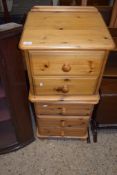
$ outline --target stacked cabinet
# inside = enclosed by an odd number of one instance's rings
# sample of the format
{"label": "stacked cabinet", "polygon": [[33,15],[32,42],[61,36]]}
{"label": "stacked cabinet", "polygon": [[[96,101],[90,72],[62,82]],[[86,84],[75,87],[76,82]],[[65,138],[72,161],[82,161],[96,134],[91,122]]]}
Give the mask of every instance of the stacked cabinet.
{"label": "stacked cabinet", "polygon": [[0,154],[4,153],[18,149],[26,145],[34,140],[32,125],[31,117],[29,107],[27,89],[25,75],[22,56],[20,51],[18,48],[18,44],[22,30],[22,27],[18,25],[11,23],[10,24],[2,25],[0,27],[1,31],[0,32]]}
{"label": "stacked cabinet", "polygon": [[29,100],[34,103],[37,123],[37,135],[40,137],[65,137],[87,139],[88,137],[88,128],[94,105],[98,103],[99,99],[98,91],[109,50],[114,48],[114,44],[110,35],[103,21],[101,16],[96,8],[92,7],[44,7],[34,6],[28,14],[22,37],[20,43],[20,47],[24,53],[30,82],[30,87]]}

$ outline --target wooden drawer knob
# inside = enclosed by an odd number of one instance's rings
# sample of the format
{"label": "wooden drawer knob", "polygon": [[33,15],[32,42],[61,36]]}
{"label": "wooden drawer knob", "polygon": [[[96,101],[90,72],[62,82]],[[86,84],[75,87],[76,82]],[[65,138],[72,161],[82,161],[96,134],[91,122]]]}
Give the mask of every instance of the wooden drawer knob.
{"label": "wooden drawer knob", "polygon": [[62,107],[62,114],[65,114],[66,112],[66,108],[64,107]]}
{"label": "wooden drawer knob", "polygon": [[70,92],[69,91],[69,89],[67,85],[64,85],[64,86],[56,88],[56,91],[66,93]]}
{"label": "wooden drawer knob", "polygon": [[61,120],[61,126],[64,127],[65,125],[65,121],[63,120]]}
{"label": "wooden drawer knob", "polygon": [[71,70],[71,66],[69,64],[65,64],[62,66],[62,70],[65,72],[69,72]]}
{"label": "wooden drawer knob", "polygon": [[64,85],[62,88],[62,92],[64,93],[68,93],[69,91],[69,89],[67,85]]}

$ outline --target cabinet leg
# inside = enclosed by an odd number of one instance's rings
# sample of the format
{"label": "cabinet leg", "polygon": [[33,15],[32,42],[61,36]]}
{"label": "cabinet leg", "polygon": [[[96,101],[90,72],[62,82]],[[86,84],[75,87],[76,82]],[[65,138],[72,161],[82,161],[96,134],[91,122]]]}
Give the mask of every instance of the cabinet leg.
{"label": "cabinet leg", "polygon": [[92,120],[91,123],[91,129],[93,136],[93,140],[96,144],[97,140],[97,124],[95,120]]}
{"label": "cabinet leg", "polygon": [[97,140],[97,130],[94,130],[93,133],[93,140],[96,144]]}
{"label": "cabinet leg", "polygon": [[91,143],[90,138],[89,127],[88,129],[88,134],[87,143]]}

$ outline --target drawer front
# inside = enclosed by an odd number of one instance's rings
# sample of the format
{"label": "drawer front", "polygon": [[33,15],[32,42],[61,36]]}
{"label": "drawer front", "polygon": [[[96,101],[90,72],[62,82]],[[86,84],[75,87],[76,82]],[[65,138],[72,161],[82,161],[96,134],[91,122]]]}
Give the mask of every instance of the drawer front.
{"label": "drawer front", "polygon": [[40,127],[39,129],[38,127],[38,132],[40,136],[59,136],[63,137],[65,136],[72,137],[76,137],[87,138],[87,128],[83,127],[85,128],[67,128],[67,127],[63,129],[61,128],[53,128],[49,127],[51,128],[47,127]]}
{"label": "drawer front", "polygon": [[37,120],[39,128],[40,127],[87,127],[89,122],[89,118],[91,117],[88,116],[68,116],[64,117],[60,116],[53,116],[43,115],[45,116],[41,115],[43,116],[39,115],[41,116],[37,116]]}
{"label": "drawer front", "polygon": [[37,103],[33,104],[35,105],[35,110],[37,115],[72,115],[83,116],[81,115],[86,116],[90,116],[93,106],[94,105],[88,104],[70,104],[72,103],[68,104],[56,103],[57,104],[53,103],[48,103],[44,102],[46,103]]}
{"label": "drawer front", "polygon": [[81,75],[87,76],[94,75],[99,75],[104,56],[104,51],[86,51],[68,52],[41,52],[31,51],[29,52],[30,58],[30,62],[32,74],[33,75],[35,76],[40,75]]}
{"label": "drawer front", "polygon": [[56,77],[58,78],[50,77],[43,77],[37,78],[39,77],[33,77],[34,89],[35,95],[64,95],[62,94],[71,95],[91,95],[95,93],[96,86],[97,82],[97,78],[95,77],[85,78],[81,77],[81,78],[72,77],[66,78],[68,77]]}

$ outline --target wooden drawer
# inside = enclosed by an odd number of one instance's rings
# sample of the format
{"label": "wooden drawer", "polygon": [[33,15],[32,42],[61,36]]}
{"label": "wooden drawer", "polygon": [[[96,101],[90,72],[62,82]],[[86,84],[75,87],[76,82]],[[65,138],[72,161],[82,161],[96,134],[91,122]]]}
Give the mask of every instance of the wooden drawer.
{"label": "wooden drawer", "polygon": [[104,51],[87,51],[63,52],[46,52],[30,51],[29,53],[30,57],[30,61],[31,71],[33,76],[42,75],[47,75],[45,76],[52,75],[80,75],[87,76],[94,75],[98,75],[100,71],[104,56]]}
{"label": "wooden drawer", "polygon": [[73,127],[75,128],[71,128],[65,127],[67,128],[63,128],[57,127],[59,128],[55,127],[56,128],[52,127],[39,127],[38,130],[38,136],[42,137],[44,136],[48,136],[46,137],[50,136],[65,137],[63,136],[68,137],[72,137],[85,138],[86,140],[87,136],[87,128],[85,127],[81,128]]}
{"label": "wooden drawer", "polygon": [[80,116],[67,116],[65,117],[57,115],[55,116],[43,115],[39,115],[38,117],[37,115],[37,120],[39,128],[40,127],[87,127],[88,125],[89,120],[89,116],[84,116],[86,117]]}
{"label": "wooden drawer", "polygon": [[83,116],[81,115],[85,116],[90,115],[92,110],[93,106],[92,104],[76,104],[70,103],[66,104],[58,103],[48,103],[44,102],[46,103],[34,103],[36,114],[37,115],[72,115]]}
{"label": "wooden drawer", "polygon": [[95,93],[97,82],[97,78],[95,77],[91,77],[87,78],[83,77],[55,77],[33,77],[34,89],[35,96],[36,95],[61,95],[65,94],[70,95],[91,95]]}

